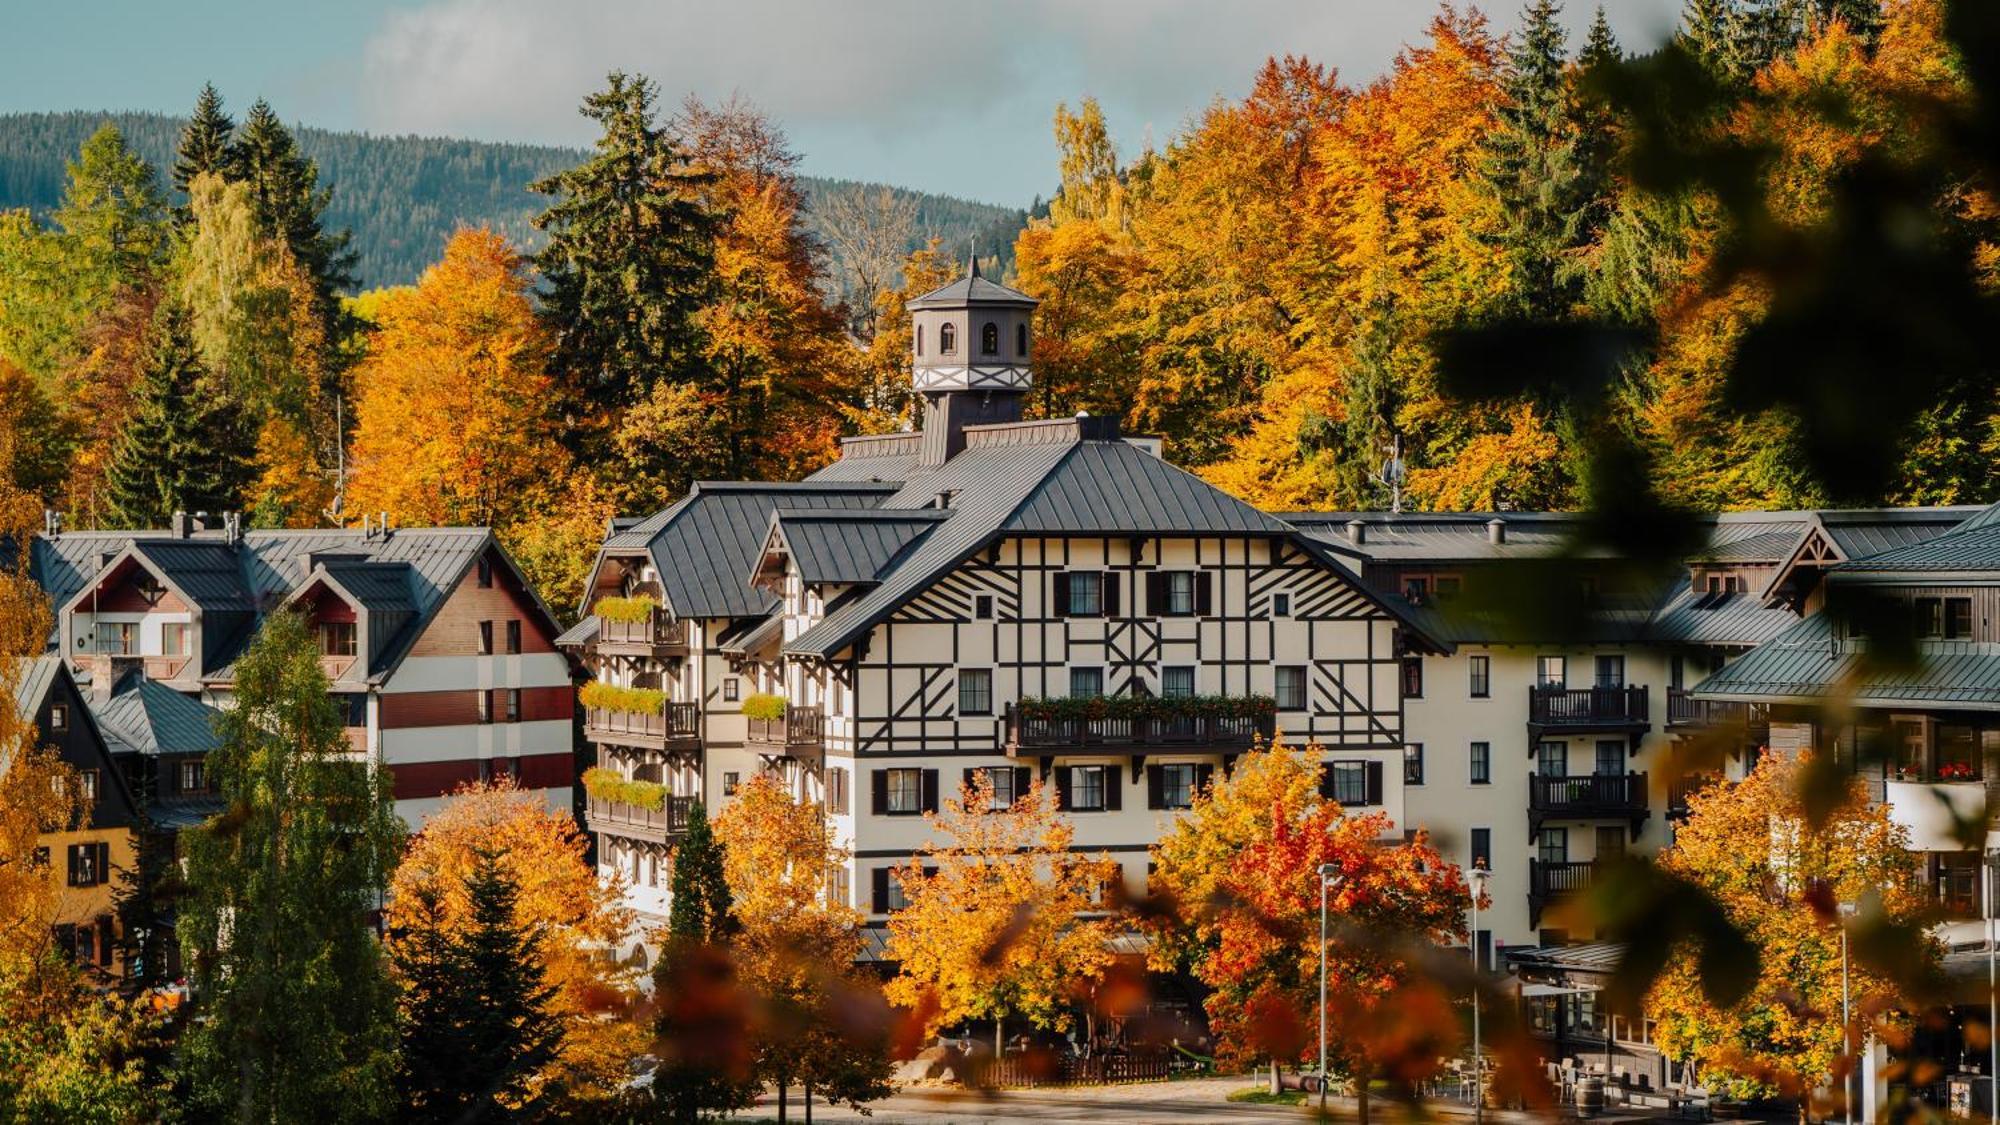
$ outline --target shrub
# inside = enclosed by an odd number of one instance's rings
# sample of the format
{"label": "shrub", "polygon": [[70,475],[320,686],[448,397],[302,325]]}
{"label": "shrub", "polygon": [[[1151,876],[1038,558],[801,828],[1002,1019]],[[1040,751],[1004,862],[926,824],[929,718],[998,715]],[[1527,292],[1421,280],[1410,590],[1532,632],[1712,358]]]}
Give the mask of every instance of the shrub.
{"label": "shrub", "polygon": [[1227,718],[1259,718],[1276,714],[1275,699],[1262,695],[1240,696],[1211,695],[1182,697],[1126,696],[1102,697],[1023,698],[1017,706],[1021,716],[1031,720],[1074,720],[1202,717]]}
{"label": "shrub", "polygon": [[595,799],[631,805],[654,811],[662,810],[668,793],[667,787],[658,783],[624,778],[615,771],[604,767],[591,767],[581,777],[588,795]]}
{"label": "shrub", "polygon": [[583,685],[579,693],[579,701],[587,708],[639,714],[657,714],[662,712],[666,701],[666,693],[655,689],[620,687],[595,681]]}
{"label": "shrub", "polygon": [[784,696],[770,693],[756,693],[745,698],[742,704],[742,711],[750,719],[766,721],[775,721],[784,718],[787,708],[787,701]]}
{"label": "shrub", "polygon": [[593,607],[593,613],[602,620],[623,623],[634,624],[646,621],[660,605],[655,599],[646,596],[628,597],[609,596],[598,599]]}

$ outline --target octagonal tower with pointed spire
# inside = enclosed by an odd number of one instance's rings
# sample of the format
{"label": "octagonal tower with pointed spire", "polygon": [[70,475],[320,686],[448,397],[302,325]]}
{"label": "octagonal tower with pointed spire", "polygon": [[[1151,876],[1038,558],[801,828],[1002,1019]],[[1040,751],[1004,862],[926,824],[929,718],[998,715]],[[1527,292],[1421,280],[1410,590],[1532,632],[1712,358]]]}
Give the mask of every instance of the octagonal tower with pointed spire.
{"label": "octagonal tower with pointed spire", "polygon": [[922,464],[938,466],[964,447],[964,426],[1020,421],[1024,396],[1031,386],[1031,317],[1038,302],[1024,293],[982,278],[975,253],[966,276],[909,301],[913,331],[913,386],[924,402]]}

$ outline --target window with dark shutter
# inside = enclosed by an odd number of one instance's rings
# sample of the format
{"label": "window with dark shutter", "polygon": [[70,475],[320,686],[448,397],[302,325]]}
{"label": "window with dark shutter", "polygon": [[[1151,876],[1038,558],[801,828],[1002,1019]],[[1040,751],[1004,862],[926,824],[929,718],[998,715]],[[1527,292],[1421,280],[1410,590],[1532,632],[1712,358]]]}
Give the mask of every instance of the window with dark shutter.
{"label": "window with dark shutter", "polygon": [[1102,615],[1109,617],[1121,615],[1121,576],[1114,572],[1106,572],[1102,577],[1101,583],[1102,593]]}
{"label": "window with dark shutter", "polygon": [[1371,760],[1365,763],[1366,783],[1366,793],[1365,804],[1372,806],[1381,806],[1384,800],[1383,762]]}
{"label": "window with dark shutter", "polygon": [[522,652],[523,637],[521,621],[517,619],[506,622],[505,636],[506,640],[506,652],[510,654],[518,654]]}
{"label": "window with dark shutter", "polygon": [[876,868],[871,873],[871,913],[882,914],[888,913],[890,868]]}
{"label": "window with dark shutter", "polygon": [[1070,811],[1073,807],[1071,776],[1071,770],[1066,767],[1053,771],[1056,784],[1058,808],[1064,811]]}
{"label": "window with dark shutter", "polygon": [[888,770],[879,768],[871,771],[871,813],[878,816],[888,814]]}
{"label": "window with dark shutter", "polygon": [[1107,811],[1119,811],[1121,807],[1122,776],[1123,768],[1116,766],[1102,767],[1103,783],[1103,800],[1102,807]]}
{"label": "window with dark shutter", "polygon": [[1157,810],[1165,808],[1165,794],[1164,767],[1159,765],[1148,765],[1146,770],[1148,792],[1147,805],[1148,810]]}
{"label": "window with dark shutter", "polygon": [[1053,577],[1052,616],[1070,616],[1071,593],[1070,588],[1070,574],[1066,572],[1058,572]]}
{"label": "window with dark shutter", "polygon": [[1210,616],[1213,612],[1212,585],[1213,575],[1207,572],[1198,572],[1195,577],[1195,602],[1194,611],[1197,616]]}

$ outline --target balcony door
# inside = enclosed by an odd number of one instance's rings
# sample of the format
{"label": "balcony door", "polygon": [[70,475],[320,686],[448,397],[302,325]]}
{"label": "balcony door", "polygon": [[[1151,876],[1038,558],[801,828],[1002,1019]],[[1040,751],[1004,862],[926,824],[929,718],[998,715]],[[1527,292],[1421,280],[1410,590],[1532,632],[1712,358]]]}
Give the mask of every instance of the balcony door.
{"label": "balcony door", "polygon": [[1543,741],[1537,745],[1537,771],[1540,776],[1550,778],[1561,778],[1568,776],[1567,761],[1567,743],[1562,741]]}
{"label": "balcony door", "polygon": [[1539,833],[1538,858],[1542,864],[1563,864],[1569,861],[1568,828],[1544,826]]}
{"label": "balcony door", "polygon": [[1627,837],[1625,828],[1613,826],[1601,826],[1595,829],[1594,858],[1597,863],[1607,863],[1623,859],[1627,853]]}
{"label": "balcony door", "polygon": [[1617,688],[1625,686],[1625,656],[1616,654],[1598,655],[1595,659],[1595,686],[1599,688]]}
{"label": "balcony door", "polygon": [[1621,775],[1625,772],[1626,744],[1619,740],[1599,740],[1595,747],[1594,773],[1600,777]]}

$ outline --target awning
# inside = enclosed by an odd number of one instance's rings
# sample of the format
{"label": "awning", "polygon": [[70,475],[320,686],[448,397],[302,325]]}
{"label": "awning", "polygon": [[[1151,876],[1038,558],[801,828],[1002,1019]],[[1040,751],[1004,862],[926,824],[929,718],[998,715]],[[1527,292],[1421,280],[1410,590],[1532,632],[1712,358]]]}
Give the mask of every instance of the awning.
{"label": "awning", "polygon": [[1520,989],[1520,998],[1527,999],[1593,993],[1601,990],[1595,986],[1560,986],[1541,983],[1524,983]]}

